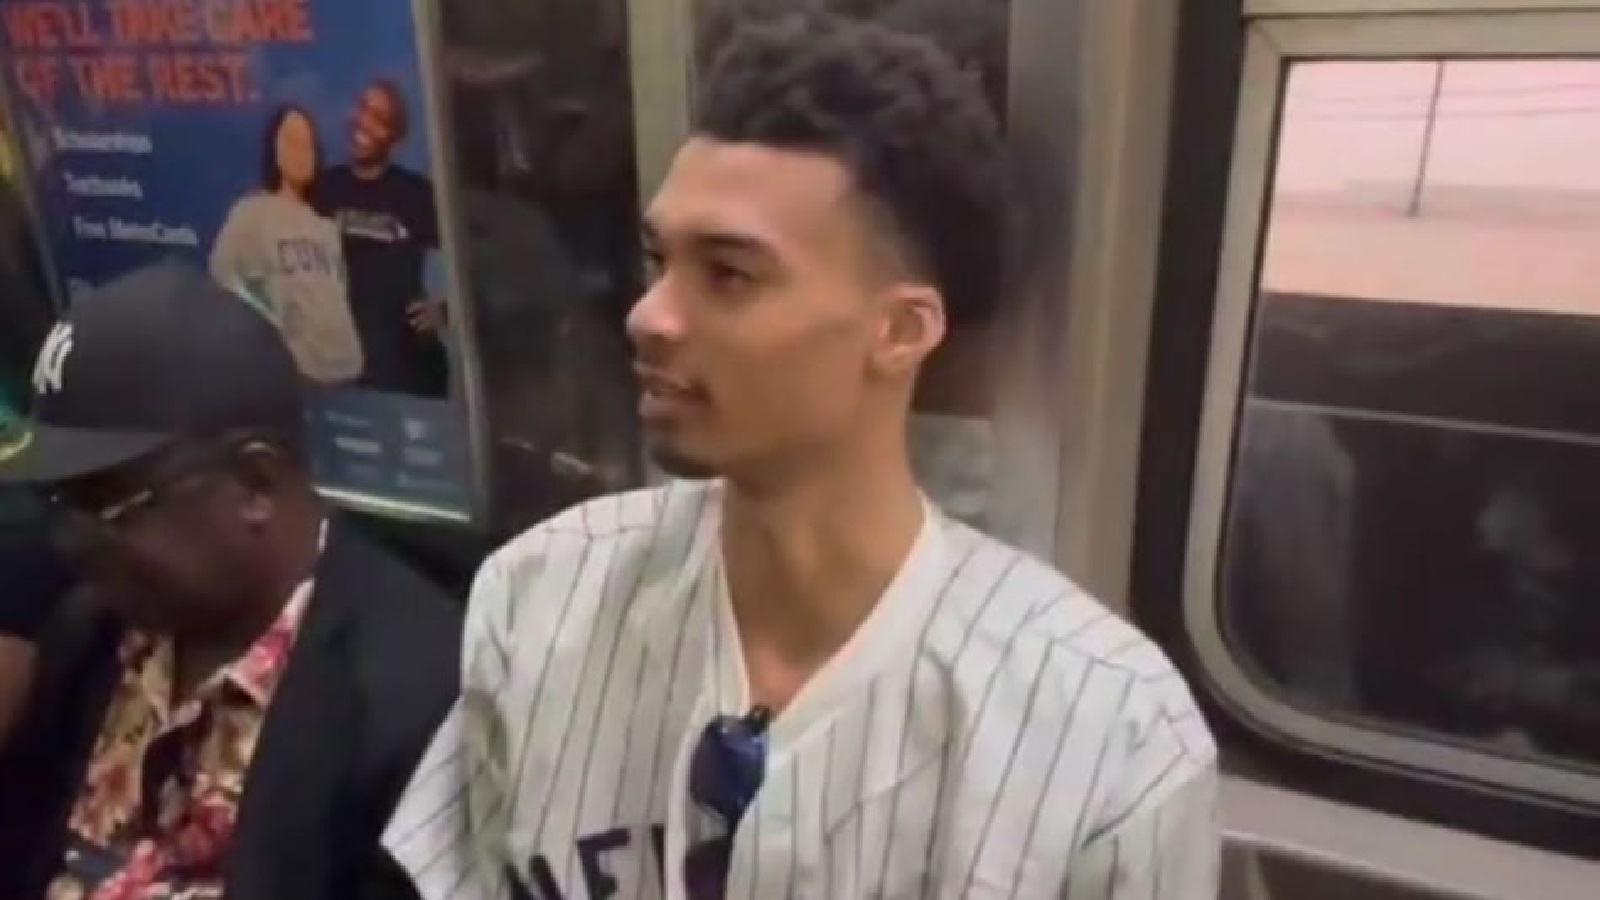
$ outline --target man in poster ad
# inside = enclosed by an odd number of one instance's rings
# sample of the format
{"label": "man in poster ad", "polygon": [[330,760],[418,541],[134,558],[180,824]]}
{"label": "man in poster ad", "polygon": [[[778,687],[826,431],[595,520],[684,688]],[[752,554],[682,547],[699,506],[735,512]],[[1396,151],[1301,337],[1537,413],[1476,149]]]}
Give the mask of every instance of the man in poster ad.
{"label": "man in poster ad", "polygon": [[[424,102],[426,83],[417,60],[417,22],[385,0],[285,0],[241,5],[235,14],[181,16],[154,27],[156,8],[204,6],[140,0],[75,4],[70,42],[53,10],[66,6],[23,0],[0,0],[0,52],[18,63],[0,74],[10,107],[24,111],[31,133],[27,162],[56,287],[64,297],[75,296],[142,266],[170,258],[207,266],[218,281],[261,309],[278,325],[308,385],[309,458],[319,485],[346,495],[380,499],[458,518],[468,506],[461,410],[451,404],[442,279],[435,286],[430,265],[442,270]],[[237,68],[237,84],[173,83],[172,73],[200,58]]]}
{"label": "man in poster ad", "polygon": [[318,186],[314,202],[321,213],[337,222],[343,237],[351,303],[366,360],[360,384],[377,390],[442,399],[448,396],[449,364],[441,335],[445,320],[443,301],[426,296],[424,277],[428,254],[439,249],[439,226],[430,179],[395,162],[393,153],[406,137],[410,118],[405,97],[394,82],[378,78],[362,89],[352,116],[349,161],[327,171]]}

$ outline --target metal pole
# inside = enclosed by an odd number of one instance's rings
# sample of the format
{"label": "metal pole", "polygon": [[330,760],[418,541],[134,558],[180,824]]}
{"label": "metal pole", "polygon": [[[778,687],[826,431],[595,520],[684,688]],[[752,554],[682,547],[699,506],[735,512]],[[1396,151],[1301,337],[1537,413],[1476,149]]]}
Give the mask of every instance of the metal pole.
{"label": "metal pole", "polygon": [[1407,216],[1415,217],[1420,214],[1436,124],[1438,111],[1445,74],[1445,60],[1437,60],[1432,88],[1424,126],[1416,176],[1414,180],[1407,209]]}

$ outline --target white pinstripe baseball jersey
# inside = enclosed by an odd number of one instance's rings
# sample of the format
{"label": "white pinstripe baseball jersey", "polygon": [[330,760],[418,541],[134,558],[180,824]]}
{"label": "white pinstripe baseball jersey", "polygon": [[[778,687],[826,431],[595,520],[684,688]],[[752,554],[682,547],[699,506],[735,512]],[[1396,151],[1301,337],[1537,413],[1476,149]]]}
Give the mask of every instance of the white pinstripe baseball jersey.
{"label": "white pinstripe baseball jersey", "polygon": [[[1182,680],[1155,646],[1048,567],[931,510],[913,549],[879,604],[852,639],[771,724],[765,781],[734,836],[727,897],[740,899],[1073,898],[1077,900],[1209,900],[1217,895],[1220,851],[1214,746]],[[721,487],[684,483],[588,502],[533,529],[490,558],[474,586],[467,626],[463,696],[416,773],[384,841],[430,900],[681,898],[689,750],[707,722],[718,713],[743,713],[748,701],[717,550]]]}

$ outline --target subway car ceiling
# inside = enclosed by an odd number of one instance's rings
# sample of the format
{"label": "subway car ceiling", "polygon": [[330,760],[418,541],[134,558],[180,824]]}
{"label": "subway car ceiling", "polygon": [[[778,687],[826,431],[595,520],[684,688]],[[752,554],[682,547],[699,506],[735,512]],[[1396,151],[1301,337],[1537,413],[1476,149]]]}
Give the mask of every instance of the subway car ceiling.
{"label": "subway car ceiling", "polygon": [[[1600,405],[1590,399],[1600,337],[1600,2],[1537,3],[1485,0],[1155,0],[1142,4],[1030,0],[838,0],[828,5],[931,36],[981,77],[1011,136],[1021,189],[1016,277],[1000,320],[953,336],[919,397],[912,447],[929,492],[954,514],[1054,560],[1164,643],[1202,696],[1238,773],[1292,789],[1590,858],[1600,811],[1600,469]],[[340,493],[437,576],[462,589],[482,554],[510,534],[582,498],[654,478],[640,450],[623,317],[641,286],[638,210],[686,129],[691,85],[740,0],[449,0],[419,7],[421,72],[412,118],[431,152],[450,316],[450,417],[473,499],[458,523],[403,515],[405,504]],[[6,330],[38,313],[6,290]]]}

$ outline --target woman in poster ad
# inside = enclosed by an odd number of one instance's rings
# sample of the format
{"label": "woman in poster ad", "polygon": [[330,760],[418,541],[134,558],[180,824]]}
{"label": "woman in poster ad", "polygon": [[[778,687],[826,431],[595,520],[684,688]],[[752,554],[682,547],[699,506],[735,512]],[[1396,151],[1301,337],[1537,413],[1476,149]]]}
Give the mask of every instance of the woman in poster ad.
{"label": "woman in poster ad", "polygon": [[281,328],[303,375],[324,385],[349,382],[360,376],[365,362],[350,308],[340,232],[334,223],[318,215],[308,200],[322,171],[322,156],[313,119],[303,108],[291,104],[279,107],[270,117],[264,135],[260,188],[237,201],[228,213],[211,253],[211,273],[223,284],[258,304]]}

